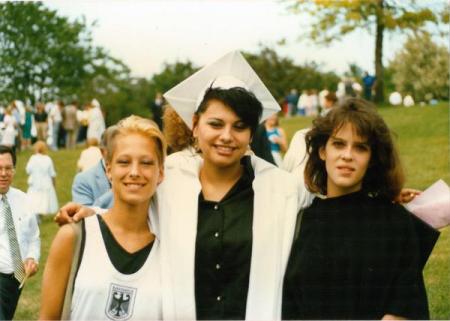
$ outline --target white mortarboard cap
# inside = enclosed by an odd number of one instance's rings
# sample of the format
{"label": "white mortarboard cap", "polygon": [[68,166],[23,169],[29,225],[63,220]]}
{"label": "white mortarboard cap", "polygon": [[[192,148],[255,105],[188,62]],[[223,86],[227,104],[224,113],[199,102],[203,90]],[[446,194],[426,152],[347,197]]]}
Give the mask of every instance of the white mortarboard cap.
{"label": "white mortarboard cap", "polygon": [[163,95],[165,98],[189,127],[192,128],[192,118],[203,98],[206,91],[209,87],[227,89],[235,87],[242,87],[253,93],[263,106],[263,111],[261,121],[280,110],[280,106],[252,68],[239,51],[232,51],[211,64],[204,67],[168,91]]}

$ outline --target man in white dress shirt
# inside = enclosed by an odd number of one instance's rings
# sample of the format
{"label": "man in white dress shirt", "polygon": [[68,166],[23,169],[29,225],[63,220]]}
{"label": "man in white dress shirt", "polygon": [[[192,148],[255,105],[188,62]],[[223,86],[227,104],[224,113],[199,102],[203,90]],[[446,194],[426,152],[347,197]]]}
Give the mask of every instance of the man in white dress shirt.
{"label": "man in white dress shirt", "polygon": [[35,217],[27,206],[26,194],[15,188],[11,187],[15,171],[15,166],[16,158],[14,153],[11,148],[0,145],[0,320],[10,320],[13,318],[21,291],[21,286],[25,282],[26,278],[35,274],[38,269],[38,261],[40,254],[40,246],[39,229]]}

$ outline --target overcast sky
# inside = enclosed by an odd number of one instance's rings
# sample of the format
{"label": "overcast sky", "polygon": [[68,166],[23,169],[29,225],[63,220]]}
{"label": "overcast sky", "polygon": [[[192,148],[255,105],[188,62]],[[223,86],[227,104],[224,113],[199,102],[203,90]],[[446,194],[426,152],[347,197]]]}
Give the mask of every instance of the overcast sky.
{"label": "overcast sky", "polygon": [[[190,60],[198,67],[213,61],[229,51],[237,49],[253,53],[259,52],[259,44],[275,48],[280,55],[292,58],[295,62],[300,64],[309,61],[314,61],[323,65],[322,70],[342,73],[348,69],[348,64],[353,62],[372,73],[374,57],[374,38],[365,32],[358,32],[328,47],[317,47],[308,42],[298,42],[302,17],[291,14],[286,10],[286,3],[274,0],[167,0],[163,1],[151,0],[101,0],[80,1],[57,0],[44,2],[49,8],[56,9],[58,13],[73,19],[84,15],[88,22],[97,21],[97,26],[92,29],[95,44],[104,47],[113,56],[120,59],[130,67],[133,75],[147,77],[162,70],[164,62],[173,63],[178,60],[183,61]],[[385,58],[386,62],[401,47],[402,39],[385,37]],[[281,47],[276,44],[283,38],[287,40],[286,46]]]}

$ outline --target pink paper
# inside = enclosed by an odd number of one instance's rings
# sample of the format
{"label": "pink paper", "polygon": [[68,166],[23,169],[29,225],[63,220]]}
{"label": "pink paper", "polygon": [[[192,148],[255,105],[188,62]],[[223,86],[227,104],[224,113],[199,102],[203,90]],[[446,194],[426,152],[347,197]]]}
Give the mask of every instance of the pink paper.
{"label": "pink paper", "polygon": [[450,187],[441,179],[436,182],[406,205],[406,208],[418,217],[436,229],[439,229],[448,225],[450,225]]}

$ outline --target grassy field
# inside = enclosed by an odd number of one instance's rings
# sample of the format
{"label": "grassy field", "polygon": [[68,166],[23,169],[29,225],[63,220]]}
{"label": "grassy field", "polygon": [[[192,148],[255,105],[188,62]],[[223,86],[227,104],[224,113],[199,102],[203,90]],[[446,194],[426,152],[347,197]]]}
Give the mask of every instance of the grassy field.
{"label": "grassy field", "polygon": [[[442,104],[434,107],[393,108],[385,107],[380,108],[380,112],[391,128],[396,134],[402,160],[405,166],[407,174],[407,186],[413,188],[424,189],[438,179],[442,178],[450,185],[449,156],[449,111],[448,104]],[[450,319],[450,228],[446,228],[442,232],[439,240],[427,264],[424,272],[431,314],[431,319]],[[15,317],[16,320],[37,319],[40,302],[40,290],[42,273],[51,241],[57,229],[50,216],[41,221],[41,237],[42,243],[40,271],[36,276],[29,280],[23,291]],[[57,174],[57,190],[58,198],[61,205],[70,200],[70,190],[80,149],[72,151],[63,150],[49,153],[55,163]],[[15,179],[15,186],[25,191],[27,187],[24,168],[31,152],[23,152],[18,157],[17,173]],[[281,122],[282,127],[287,131],[289,138],[300,128],[308,127],[313,119],[305,118],[286,119]]]}

